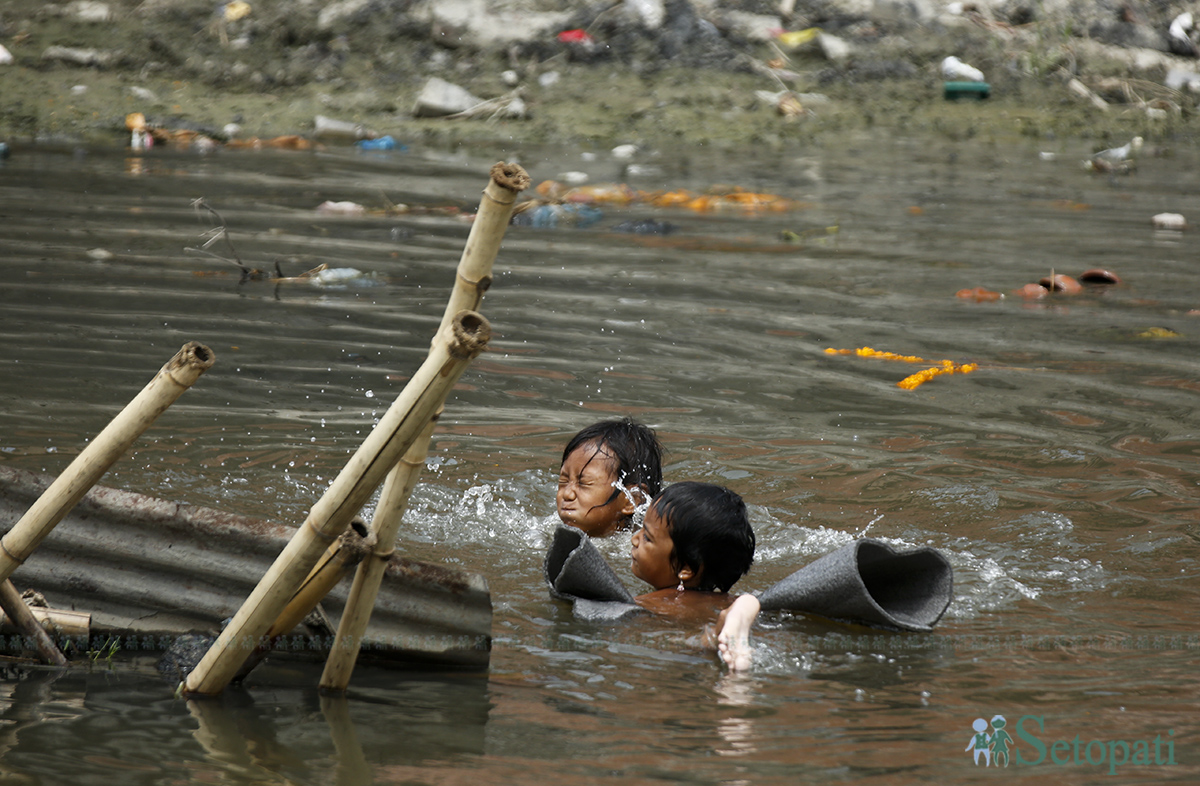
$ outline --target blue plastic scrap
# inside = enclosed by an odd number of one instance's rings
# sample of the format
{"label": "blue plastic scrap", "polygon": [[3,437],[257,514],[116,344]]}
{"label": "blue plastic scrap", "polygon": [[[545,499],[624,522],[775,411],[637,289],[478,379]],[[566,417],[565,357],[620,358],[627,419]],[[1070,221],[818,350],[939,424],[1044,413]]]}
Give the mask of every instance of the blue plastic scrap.
{"label": "blue plastic scrap", "polygon": [[407,146],[398,143],[390,134],[373,139],[364,139],[357,142],[359,149],[366,151],[389,151],[398,149],[402,151],[407,150]]}

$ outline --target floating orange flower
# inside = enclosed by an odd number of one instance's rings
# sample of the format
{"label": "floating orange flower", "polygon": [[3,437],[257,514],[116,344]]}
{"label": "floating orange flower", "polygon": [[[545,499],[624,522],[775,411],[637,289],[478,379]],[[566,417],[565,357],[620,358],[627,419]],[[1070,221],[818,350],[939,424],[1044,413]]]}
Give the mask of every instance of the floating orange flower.
{"label": "floating orange flower", "polygon": [[[977,363],[957,364],[950,360],[942,360],[939,365],[913,374],[900,381],[897,385],[902,388],[911,390],[939,375],[959,373],[971,373],[979,367]],[[931,363],[935,362],[915,356],[907,356],[884,351],[878,351],[868,347],[854,349],[842,349],[828,348],[824,350],[827,354],[854,355],[861,357],[872,357],[911,363]]]}
{"label": "floating orange flower", "polygon": [[856,349],[840,349],[828,348],[824,351],[829,354],[837,354],[848,355],[853,354],[862,357],[875,357],[883,359],[900,361],[914,363],[925,363],[932,362],[916,356],[906,356],[884,351],[878,351],[869,347],[864,347]]}
{"label": "floating orange flower", "polygon": [[907,390],[912,390],[939,375],[959,373],[970,373],[978,368],[978,364],[971,363],[965,364],[956,364],[948,360],[943,360],[941,366],[927,369],[909,376],[897,383],[897,386]]}

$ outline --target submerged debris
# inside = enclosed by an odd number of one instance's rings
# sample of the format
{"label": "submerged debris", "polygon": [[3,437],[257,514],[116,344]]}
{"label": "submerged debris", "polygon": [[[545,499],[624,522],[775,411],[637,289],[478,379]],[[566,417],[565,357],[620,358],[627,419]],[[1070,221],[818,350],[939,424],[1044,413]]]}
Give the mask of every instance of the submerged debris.
{"label": "submerged debris", "polygon": [[1142,136],[1136,136],[1128,143],[1120,147],[1103,150],[1096,153],[1083,163],[1086,170],[1097,172],[1127,174],[1135,168],[1136,156],[1143,146],[1143,140]]}
{"label": "submerged debris", "polygon": [[200,633],[189,633],[178,637],[173,640],[156,664],[157,670],[167,679],[173,682],[181,682],[193,671],[216,640],[216,636]]}

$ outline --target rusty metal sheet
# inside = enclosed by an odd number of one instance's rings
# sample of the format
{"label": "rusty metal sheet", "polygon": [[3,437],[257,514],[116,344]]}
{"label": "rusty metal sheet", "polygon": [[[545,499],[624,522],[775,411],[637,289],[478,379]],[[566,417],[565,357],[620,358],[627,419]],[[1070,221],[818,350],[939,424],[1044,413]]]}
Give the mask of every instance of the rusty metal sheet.
{"label": "rusty metal sheet", "polygon": [[[17,587],[39,589],[51,607],[91,612],[94,629],[127,637],[134,645],[152,648],[177,634],[194,631],[215,633],[240,607],[290,538],[293,528],[283,524],[175,502],[96,485],[12,576]],[[385,574],[360,657],[367,661],[411,665],[486,668],[490,657],[492,607],[487,582],[480,574],[393,556]],[[54,477],[0,466],[0,536],[13,526]],[[323,659],[329,638],[292,636],[282,646],[296,655]],[[351,583],[347,578],[321,604],[334,621],[342,610]]]}

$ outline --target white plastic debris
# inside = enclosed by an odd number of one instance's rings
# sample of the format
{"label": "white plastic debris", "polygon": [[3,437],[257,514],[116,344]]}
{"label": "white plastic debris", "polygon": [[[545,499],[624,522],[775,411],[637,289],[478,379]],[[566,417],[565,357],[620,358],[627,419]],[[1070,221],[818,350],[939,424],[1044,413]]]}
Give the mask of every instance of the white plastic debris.
{"label": "white plastic debris", "polygon": [[569,171],[558,174],[557,179],[568,184],[577,185],[585,183],[589,180],[589,175],[581,171]]}
{"label": "white plastic debris", "polygon": [[2,45],[0,45],[0,65],[6,65],[14,62],[14,58],[10,51]]}
{"label": "white plastic debris", "polygon": [[1177,40],[1190,43],[1189,34],[1194,25],[1193,13],[1189,12],[1185,12],[1178,15],[1171,23],[1169,29],[1169,36]]}
{"label": "white plastic debris", "polygon": [[623,144],[612,149],[612,156],[617,159],[624,160],[631,159],[638,151],[637,145],[631,144]]}
{"label": "white plastic debris", "polygon": [[649,30],[657,30],[664,22],[666,14],[664,0],[625,0],[624,7],[627,14]]}
{"label": "white plastic debris", "polygon": [[1158,229],[1182,231],[1186,228],[1187,224],[1186,220],[1182,214],[1174,213],[1161,213],[1152,217],[1153,226]]}
{"label": "white plastic debris", "polygon": [[344,284],[351,281],[364,278],[364,273],[358,269],[348,268],[329,268],[315,272],[309,278],[310,283],[315,286],[334,286]]}
{"label": "white plastic debris", "polygon": [[826,59],[835,63],[847,60],[852,55],[852,49],[849,43],[842,39],[832,35],[822,32],[817,37],[818,45]]}
{"label": "white plastic debris", "polygon": [[340,201],[336,202],[327,200],[316,207],[317,212],[328,215],[365,215],[366,209],[363,205],[349,201]]}
{"label": "white plastic debris", "polygon": [[1124,146],[1103,150],[1094,154],[1084,162],[1084,168],[1089,171],[1107,173],[1114,173],[1125,174],[1133,170],[1135,164],[1134,160],[1143,145],[1143,137],[1137,136]]}
{"label": "white plastic debris", "polygon": [[1200,73],[1193,70],[1173,67],[1168,70],[1164,80],[1165,87],[1175,90],[1187,90],[1194,93],[1200,92]]}
{"label": "white plastic debris", "polygon": [[1128,143],[1122,146],[1101,151],[1092,156],[1092,161],[1103,161],[1111,164],[1115,164],[1128,161],[1135,157],[1143,145],[1143,138],[1140,136],[1136,136]]}
{"label": "white plastic debris", "polygon": [[431,77],[426,83],[416,100],[413,112],[414,117],[439,117],[466,111],[482,103],[483,100],[475,96],[465,89],[459,86],[437,77]]}
{"label": "white plastic debris", "polygon": [[539,75],[538,80],[539,85],[544,88],[550,87],[560,81],[561,77],[560,73],[556,71],[550,71]]}
{"label": "white plastic debris", "polygon": [[154,92],[146,88],[138,86],[132,86],[128,88],[129,93],[140,101],[148,103],[158,103],[158,97]]}
{"label": "white plastic debris", "polygon": [[77,0],[68,4],[65,10],[68,15],[84,22],[101,23],[110,21],[113,15],[111,10],[106,3],[89,0]]}
{"label": "white plastic debris", "polygon": [[314,121],[314,133],[317,138],[326,139],[333,139],[337,138],[355,140],[367,138],[371,135],[361,124],[333,119],[322,115],[316,115]]}
{"label": "white plastic debris", "polygon": [[982,71],[962,61],[957,56],[948,56],[941,62],[941,70],[943,75],[947,80],[958,81],[984,81],[984,75]]}
{"label": "white plastic debris", "polygon": [[511,87],[516,86],[520,81],[520,75],[514,70],[509,69],[501,73],[501,77],[505,84]]}

